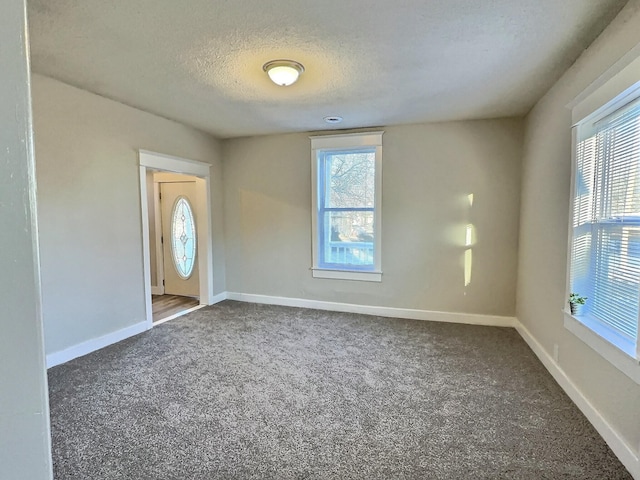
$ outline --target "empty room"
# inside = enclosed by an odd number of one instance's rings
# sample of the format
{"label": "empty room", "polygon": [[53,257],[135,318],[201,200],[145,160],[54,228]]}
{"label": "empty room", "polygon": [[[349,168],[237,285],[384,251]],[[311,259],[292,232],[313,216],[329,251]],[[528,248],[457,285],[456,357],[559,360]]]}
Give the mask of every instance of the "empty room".
{"label": "empty room", "polygon": [[130,479],[640,479],[640,0],[525,0],[291,1],[5,0],[0,21],[0,246],[2,333],[0,337],[0,480]]}

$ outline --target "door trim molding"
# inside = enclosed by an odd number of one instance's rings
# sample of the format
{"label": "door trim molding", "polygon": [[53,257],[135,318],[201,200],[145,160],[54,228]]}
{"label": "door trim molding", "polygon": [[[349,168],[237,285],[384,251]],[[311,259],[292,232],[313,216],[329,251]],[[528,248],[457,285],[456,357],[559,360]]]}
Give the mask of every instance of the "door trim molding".
{"label": "door trim molding", "polygon": [[195,161],[144,150],[139,150],[140,195],[141,207],[144,284],[146,323],[150,329],[153,325],[152,304],[151,297],[152,293],[151,278],[149,224],[149,209],[147,193],[147,171],[165,171],[189,175],[196,177],[196,190],[195,209],[206,213],[199,220],[197,232],[199,254],[198,259],[200,290],[200,305],[209,305],[213,303],[213,245],[211,207],[210,172],[211,165],[203,162]]}
{"label": "door trim molding", "polygon": [[152,295],[163,295],[164,293],[164,288],[161,286],[151,286],[151,289]]}
{"label": "door trim molding", "polygon": [[164,295],[164,258],[162,240],[162,224],[160,210],[160,197],[159,193],[160,189],[160,184],[154,180],[153,184],[154,194],[154,209],[155,213],[154,217],[155,223],[155,240],[156,262],[156,285],[152,287],[152,295]]}

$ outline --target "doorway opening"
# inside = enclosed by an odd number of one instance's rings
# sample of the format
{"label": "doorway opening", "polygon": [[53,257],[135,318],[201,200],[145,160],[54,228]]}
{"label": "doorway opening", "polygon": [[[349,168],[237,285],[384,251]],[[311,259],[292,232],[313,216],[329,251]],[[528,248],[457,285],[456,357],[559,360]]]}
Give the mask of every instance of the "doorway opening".
{"label": "doorway opening", "polygon": [[209,164],[178,158],[141,150],[139,154],[140,162],[140,175],[146,317],[149,328],[210,304],[212,299],[212,248]]}

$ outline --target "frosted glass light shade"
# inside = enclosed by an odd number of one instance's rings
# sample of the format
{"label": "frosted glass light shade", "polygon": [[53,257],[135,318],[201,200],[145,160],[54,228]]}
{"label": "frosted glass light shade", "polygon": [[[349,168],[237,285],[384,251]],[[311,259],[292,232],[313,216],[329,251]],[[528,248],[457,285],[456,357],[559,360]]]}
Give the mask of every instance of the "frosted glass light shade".
{"label": "frosted glass light shade", "polygon": [[276,85],[283,86],[289,86],[296,82],[300,74],[304,72],[304,68],[300,63],[289,60],[275,60],[266,63],[263,67],[263,70],[268,74],[270,78]]}

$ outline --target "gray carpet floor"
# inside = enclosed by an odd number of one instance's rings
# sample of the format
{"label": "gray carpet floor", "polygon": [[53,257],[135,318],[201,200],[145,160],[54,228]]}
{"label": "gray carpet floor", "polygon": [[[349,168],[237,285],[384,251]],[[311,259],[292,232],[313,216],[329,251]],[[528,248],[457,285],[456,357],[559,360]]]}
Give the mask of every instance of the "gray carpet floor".
{"label": "gray carpet floor", "polygon": [[627,479],[631,478],[591,425],[567,397],[513,329],[414,321],[226,301],[197,311],[122,342],[49,370],[49,379],[55,479],[569,479]]}

